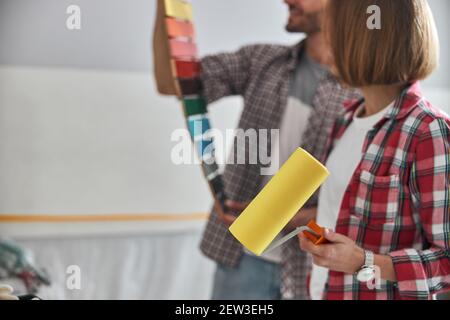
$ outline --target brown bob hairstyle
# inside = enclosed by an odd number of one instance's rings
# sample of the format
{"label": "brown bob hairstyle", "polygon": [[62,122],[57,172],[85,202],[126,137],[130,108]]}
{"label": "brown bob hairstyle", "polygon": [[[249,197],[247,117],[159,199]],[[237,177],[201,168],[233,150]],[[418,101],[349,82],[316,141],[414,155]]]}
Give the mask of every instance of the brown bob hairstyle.
{"label": "brown bob hairstyle", "polygon": [[[439,55],[439,42],[433,16],[426,0],[329,0],[326,13],[324,30],[329,43],[334,61],[334,68],[337,75],[345,84],[354,87],[361,87],[375,85],[382,85],[405,84],[415,81],[424,79],[431,74],[438,65]],[[374,5],[378,6],[380,13],[381,29],[368,28],[368,21],[372,14],[368,12],[368,8]]]}

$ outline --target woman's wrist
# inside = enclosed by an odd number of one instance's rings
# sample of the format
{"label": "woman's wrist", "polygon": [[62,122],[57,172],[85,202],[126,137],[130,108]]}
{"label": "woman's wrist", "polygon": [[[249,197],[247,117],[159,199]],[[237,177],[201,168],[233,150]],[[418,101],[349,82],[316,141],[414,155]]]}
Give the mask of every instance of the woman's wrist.
{"label": "woman's wrist", "polygon": [[[383,255],[376,254],[374,257],[374,265],[380,269],[381,278],[385,280],[395,282],[396,280],[396,276],[394,266],[391,257],[387,255]],[[364,266],[365,262],[365,250],[359,247],[358,246],[354,252],[354,256],[353,260],[354,262],[352,267],[353,269],[353,273],[357,273]]]}
{"label": "woman's wrist", "polygon": [[364,266],[365,260],[365,253],[364,249],[361,248],[357,246],[354,252],[354,258],[352,259],[353,263],[352,270],[352,274],[356,273]]}
{"label": "woman's wrist", "polygon": [[392,258],[388,255],[375,255],[375,258],[374,263],[380,270],[381,275],[380,275],[382,279],[393,282],[397,281],[397,279]]}

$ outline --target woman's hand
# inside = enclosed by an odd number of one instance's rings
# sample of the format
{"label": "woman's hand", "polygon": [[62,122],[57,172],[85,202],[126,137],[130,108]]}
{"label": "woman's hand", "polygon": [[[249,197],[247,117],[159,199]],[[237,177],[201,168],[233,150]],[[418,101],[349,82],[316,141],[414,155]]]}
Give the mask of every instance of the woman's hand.
{"label": "woman's hand", "polygon": [[300,248],[312,254],[314,264],[334,271],[343,272],[348,274],[352,274],[358,271],[363,266],[365,258],[364,250],[356,245],[354,241],[344,235],[338,234],[328,229],[325,229],[324,236],[330,243],[318,245],[314,245],[308,238],[301,233],[299,235]]}

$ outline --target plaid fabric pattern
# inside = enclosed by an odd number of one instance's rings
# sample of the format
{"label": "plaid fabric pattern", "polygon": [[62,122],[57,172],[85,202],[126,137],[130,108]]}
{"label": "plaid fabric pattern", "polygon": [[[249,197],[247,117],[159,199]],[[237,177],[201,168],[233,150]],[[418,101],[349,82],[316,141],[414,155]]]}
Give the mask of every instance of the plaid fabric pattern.
{"label": "plaid fabric pattern", "polygon": [[[395,283],[382,280],[379,288],[371,291],[366,284],[359,283],[354,275],[330,271],[324,299],[431,299],[433,295],[442,291],[450,290],[450,197],[449,193],[450,173],[450,118],[424,100],[420,92],[419,85],[415,83],[406,89],[387,114],[368,134],[365,141],[362,159],[345,193],[337,223],[336,231],[349,237],[366,250],[392,257],[397,279]],[[357,108],[363,101],[361,100],[349,106],[349,111],[335,126],[335,137],[329,145],[335,144],[343,134],[350,124]]]}
{"label": "plaid fabric pattern", "polygon": [[[244,100],[244,108],[237,128],[245,130],[252,129],[279,129],[280,123],[288,98],[290,78],[297,65],[299,55],[303,47],[301,43],[292,47],[269,45],[255,45],[245,47],[234,53],[227,53],[206,57],[201,61],[202,69],[203,96],[211,103],[225,96],[240,95]],[[342,102],[357,97],[356,92],[342,88],[332,76],[327,74],[320,82],[317,92],[313,100],[313,111],[303,139],[305,143],[301,146],[319,159],[324,158],[327,138],[337,117],[343,114]],[[229,233],[228,227],[219,220],[216,214],[213,210],[204,232],[200,247],[204,254],[218,263],[232,267],[238,264],[243,253],[242,245]],[[294,239],[285,245],[282,260],[282,294],[284,298],[295,299],[306,299],[306,278],[311,266],[309,257],[298,248],[298,244]],[[227,197],[236,201],[250,201],[259,193],[262,180],[260,164],[228,164],[223,175]],[[266,149],[259,151],[270,155],[271,143],[269,134],[268,146],[259,146]],[[317,194],[307,203],[309,207],[317,205]],[[249,156],[248,146],[245,151],[247,160]],[[235,155],[237,147],[235,143]]]}

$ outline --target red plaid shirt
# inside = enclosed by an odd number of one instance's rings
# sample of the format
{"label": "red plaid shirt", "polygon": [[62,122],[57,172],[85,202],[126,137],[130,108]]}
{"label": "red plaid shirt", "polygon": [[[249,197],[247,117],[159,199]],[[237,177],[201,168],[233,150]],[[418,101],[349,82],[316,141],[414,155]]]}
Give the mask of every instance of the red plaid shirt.
{"label": "red plaid shirt", "polygon": [[[353,239],[360,247],[378,254],[391,255],[397,279],[396,283],[382,280],[379,288],[370,290],[365,283],[359,283],[355,276],[330,270],[324,298],[333,300],[350,299],[431,299],[433,294],[450,290],[450,196],[449,192],[450,174],[450,118],[424,100],[416,83],[405,90],[392,108],[385,116],[367,135],[363,149],[363,156],[345,193],[337,222],[336,231]],[[360,100],[348,106],[349,111],[336,125],[330,147],[338,141],[350,124],[357,107],[364,101]]]}

